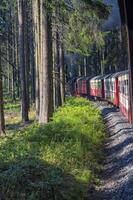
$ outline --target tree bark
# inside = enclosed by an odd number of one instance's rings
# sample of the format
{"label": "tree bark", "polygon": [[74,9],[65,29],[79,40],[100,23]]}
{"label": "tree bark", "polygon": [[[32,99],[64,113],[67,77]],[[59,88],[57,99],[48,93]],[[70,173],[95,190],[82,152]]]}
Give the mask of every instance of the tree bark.
{"label": "tree bark", "polygon": [[58,27],[56,31],[56,35],[55,44],[56,42],[55,51],[55,102],[56,108],[60,106],[61,106],[61,92],[60,88],[61,90],[60,85],[60,40]]}
{"label": "tree bark", "polygon": [[44,14],[45,9],[42,0],[41,0],[40,5],[41,5],[40,14],[40,28],[41,32],[40,36],[41,36],[40,42],[42,43],[41,50],[41,64],[39,70],[39,77],[40,95],[40,102],[39,119],[39,123],[47,123],[50,119],[52,116],[53,107],[53,103],[52,94],[53,94],[52,89],[53,84],[52,81],[52,36],[51,19],[46,12]]}
{"label": "tree bark", "polygon": [[59,49],[60,53],[60,86],[61,100],[61,104],[63,105],[65,101],[65,79],[64,64],[64,50],[62,42],[60,45],[60,51]]}
{"label": "tree bark", "polygon": [[24,0],[18,0],[18,14],[19,30],[19,54],[20,58],[19,56],[20,62],[20,71],[21,87],[21,110],[22,118],[22,122],[25,123],[28,121],[29,121],[28,114],[28,102],[27,95],[26,78],[26,74],[25,57],[25,51],[24,53],[25,47],[25,40],[24,31],[25,33],[24,26],[25,28],[24,21]]}
{"label": "tree bark", "polygon": [[40,102],[40,95],[39,78],[39,68],[41,63],[39,62],[41,62],[40,58],[41,54],[41,48],[40,44],[41,46],[40,37],[40,28],[41,24],[40,19],[40,1],[36,0],[32,0],[32,8],[33,12],[32,10],[33,23],[34,39],[33,45],[34,45],[35,67],[35,99],[36,113],[36,117],[37,121],[39,118]]}
{"label": "tree bark", "polygon": [[2,65],[1,60],[1,46],[0,48],[0,136],[4,135],[5,133],[5,124],[4,115],[3,100],[3,94],[2,79],[2,72],[1,74],[2,70],[2,66],[1,65]]}

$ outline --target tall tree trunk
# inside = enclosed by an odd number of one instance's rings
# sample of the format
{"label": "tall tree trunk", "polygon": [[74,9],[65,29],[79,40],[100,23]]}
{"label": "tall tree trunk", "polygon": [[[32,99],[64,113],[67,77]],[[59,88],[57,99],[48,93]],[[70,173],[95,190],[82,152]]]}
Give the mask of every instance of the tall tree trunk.
{"label": "tall tree trunk", "polygon": [[52,79],[52,36],[51,19],[46,12],[44,14],[45,8],[45,7],[42,1],[43,0],[41,0],[40,5],[41,5],[40,14],[40,28],[41,32],[40,36],[41,36],[40,42],[42,43],[41,50],[41,64],[39,70],[40,96],[40,104],[39,119],[39,123],[47,123],[50,119],[52,116],[53,106],[52,101],[53,103],[52,94],[53,94],[52,90],[53,86]]}
{"label": "tall tree trunk", "polygon": [[18,0],[18,14],[19,30],[19,51],[20,59],[19,57],[20,61],[20,71],[21,87],[21,104],[22,120],[24,124],[25,122],[29,121],[28,114],[28,108],[27,104],[28,106],[27,93],[26,80],[25,71],[26,73],[25,58],[25,51],[24,53],[25,48],[24,43],[25,45],[24,30],[24,26],[25,28],[24,21],[24,0]]}
{"label": "tall tree trunk", "polygon": [[31,26],[32,24],[31,30],[31,34],[29,35],[30,39],[29,38],[30,42],[30,61],[31,77],[31,98],[33,105],[35,102],[35,55],[34,40],[34,20],[32,16],[33,16],[33,10],[31,7],[31,12],[30,14],[32,18],[31,21]]}
{"label": "tall tree trunk", "polygon": [[2,79],[2,65],[1,61],[2,63],[1,58],[1,46],[0,49],[0,135],[1,137],[4,133],[5,135],[5,124],[4,115],[3,100],[3,94]]}
{"label": "tall tree trunk", "polygon": [[61,104],[64,104],[65,100],[65,79],[64,64],[64,50],[62,42],[60,45],[60,54],[59,52],[60,56],[60,86],[61,100]]}
{"label": "tall tree trunk", "polygon": [[78,68],[78,76],[81,76],[82,74],[81,69],[81,65],[79,63]]}
{"label": "tall tree trunk", "polygon": [[[16,78],[15,74],[16,70],[16,59],[15,44],[15,26],[16,25],[12,24],[12,64],[13,62],[12,71],[12,100],[15,101],[16,100],[15,93],[15,86]],[[11,10],[11,16],[13,20],[13,14]]]}
{"label": "tall tree trunk", "polygon": [[[8,70],[8,74],[7,75],[8,77],[7,78],[8,80],[7,80],[7,91],[9,96],[10,95],[10,64],[7,62],[7,70]],[[8,36],[8,40],[7,40],[7,47],[6,48],[8,48],[6,49],[7,50],[7,55],[6,56],[7,56],[7,60],[9,60],[9,36]],[[9,35],[9,34],[8,34]]]}
{"label": "tall tree trunk", "polygon": [[56,37],[55,44],[56,42],[55,51],[55,100],[56,108],[60,106],[61,106],[61,97],[60,82],[60,42],[59,31],[57,27],[56,33]]}
{"label": "tall tree trunk", "polygon": [[87,74],[87,66],[86,57],[84,57],[84,75],[86,78]]}
{"label": "tall tree trunk", "polygon": [[41,52],[41,48],[40,44],[41,46],[40,37],[40,28],[41,24],[40,19],[40,1],[36,0],[32,0],[32,11],[33,23],[34,39],[33,45],[34,45],[35,67],[35,99],[36,113],[36,117],[37,121],[39,118],[40,102],[40,97],[39,93],[40,95],[39,78],[39,68],[41,64],[40,62],[41,62],[40,56]]}
{"label": "tall tree trunk", "polygon": [[[30,33],[29,25],[30,27],[29,18],[30,20],[29,11],[29,5],[27,0],[24,0],[24,23],[25,21],[24,26],[24,38],[25,42],[24,40],[25,46],[24,44],[25,51],[24,49],[25,57],[25,69],[26,85],[27,89],[26,87],[27,96],[26,94],[27,98],[27,106],[29,111],[30,107],[30,94],[29,96],[30,90],[30,82],[29,78],[30,72],[30,50],[29,31]],[[31,36],[31,33],[30,34]]]}

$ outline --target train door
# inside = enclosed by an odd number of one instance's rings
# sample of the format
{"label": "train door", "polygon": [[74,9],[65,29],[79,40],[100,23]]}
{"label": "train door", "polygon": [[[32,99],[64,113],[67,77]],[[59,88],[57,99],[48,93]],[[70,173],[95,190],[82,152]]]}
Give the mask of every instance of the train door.
{"label": "train door", "polygon": [[116,92],[115,96],[116,100],[115,98],[115,105],[118,106],[119,106],[119,90],[118,77],[116,77],[115,84],[115,94]]}

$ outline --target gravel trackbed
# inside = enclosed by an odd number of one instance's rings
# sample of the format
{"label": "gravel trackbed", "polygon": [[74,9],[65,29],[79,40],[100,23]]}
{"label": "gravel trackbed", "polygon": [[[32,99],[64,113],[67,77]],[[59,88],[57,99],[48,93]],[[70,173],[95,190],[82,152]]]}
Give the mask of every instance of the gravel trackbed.
{"label": "gravel trackbed", "polygon": [[92,195],[89,199],[94,200],[133,200],[133,128],[131,124],[129,124],[125,117],[120,112],[117,108],[112,107],[108,106],[104,103],[96,103],[96,104],[102,111],[103,116],[107,124],[108,132],[109,132],[109,136],[105,144],[105,162],[103,166],[103,171],[101,175],[100,174],[100,179],[101,183],[99,187],[96,187],[96,188]]}

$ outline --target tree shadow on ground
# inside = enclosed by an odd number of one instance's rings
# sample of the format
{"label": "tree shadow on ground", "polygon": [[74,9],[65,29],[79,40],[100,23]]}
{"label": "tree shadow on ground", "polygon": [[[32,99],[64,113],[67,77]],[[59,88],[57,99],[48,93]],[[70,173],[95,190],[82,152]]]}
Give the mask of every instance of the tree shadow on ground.
{"label": "tree shadow on ground", "polygon": [[6,124],[6,130],[10,131],[11,130],[16,130],[26,128],[34,122],[34,120],[30,120],[26,123],[23,123],[20,121],[21,122],[11,123]]}
{"label": "tree shadow on ground", "polygon": [[114,186],[114,188],[107,189],[100,191],[102,190],[96,191],[98,190],[93,191],[93,193],[88,200],[133,200],[133,176],[130,177],[130,178],[119,184],[119,186],[117,187]]}
{"label": "tree shadow on ground", "polygon": [[25,159],[18,162],[13,162],[7,163],[2,167],[0,169],[0,199],[3,200],[30,200],[28,199],[35,200],[67,200],[81,199],[81,193],[83,192],[85,185],[79,181],[78,181],[71,175],[61,169],[61,168],[54,165],[50,165],[50,164],[44,161],[37,159],[32,159],[28,158],[30,159]]}

